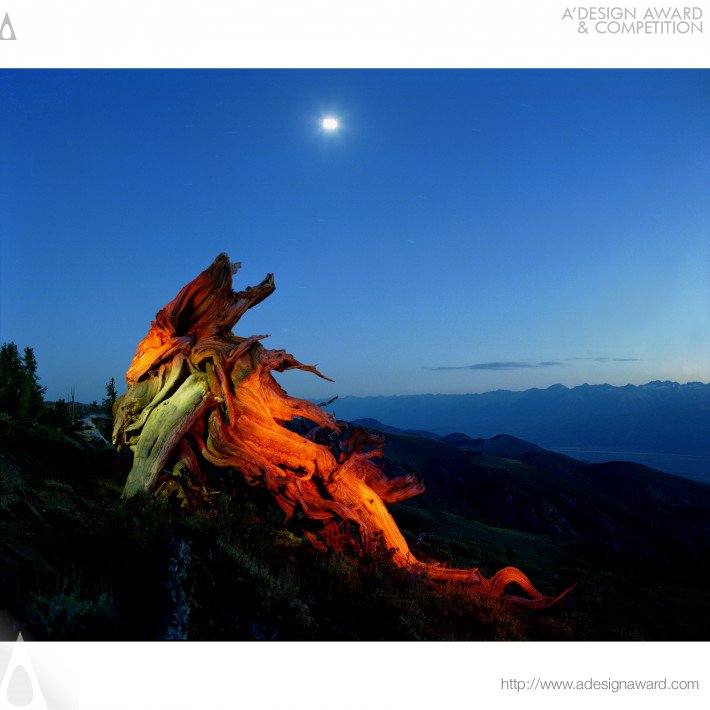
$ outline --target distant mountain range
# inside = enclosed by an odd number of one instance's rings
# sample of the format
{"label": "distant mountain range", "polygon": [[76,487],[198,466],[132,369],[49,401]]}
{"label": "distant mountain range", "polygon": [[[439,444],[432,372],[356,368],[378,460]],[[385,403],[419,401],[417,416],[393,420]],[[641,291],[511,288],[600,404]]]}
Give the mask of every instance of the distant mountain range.
{"label": "distant mountain range", "polygon": [[653,381],[641,386],[583,385],[571,389],[559,384],[545,389],[518,391],[499,390],[486,393],[455,395],[442,394],[366,397],[345,397],[336,401],[331,408],[338,418],[351,421],[371,417],[407,433],[419,433],[432,438],[439,438],[452,432],[460,432],[475,439],[489,439],[502,433],[528,441],[546,449],[561,451],[587,461],[629,460],[700,480],[710,481],[710,384],[695,382],[686,383]]}

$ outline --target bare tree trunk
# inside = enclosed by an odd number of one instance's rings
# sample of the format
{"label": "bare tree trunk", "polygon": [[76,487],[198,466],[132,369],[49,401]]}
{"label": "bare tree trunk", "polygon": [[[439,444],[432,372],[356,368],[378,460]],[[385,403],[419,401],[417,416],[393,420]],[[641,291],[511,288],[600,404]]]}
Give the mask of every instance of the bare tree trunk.
{"label": "bare tree trunk", "polygon": [[[230,332],[242,315],[275,291],[271,273],[258,285],[236,293],[232,289],[232,277],[238,268],[223,254],[158,313],[146,337],[141,341],[126,376],[129,391],[114,404],[114,442],[134,450],[134,462],[123,493],[128,498],[143,490],[149,494],[174,486],[176,480],[188,481],[182,488],[184,505],[199,506],[205,503],[209,489],[208,471],[215,466],[236,472],[253,485],[265,486],[289,518],[300,511],[314,528],[305,534],[318,549],[357,549],[369,551],[384,543],[397,566],[414,570],[434,580],[454,582],[531,607],[546,607],[559,599],[542,596],[521,571],[508,566],[487,580],[478,570],[453,569],[417,561],[386,506],[424,492],[424,485],[412,476],[388,479],[376,462],[381,453],[381,440],[360,429],[353,429],[310,402],[291,397],[278,385],[271,372],[299,368],[326,379],[315,367],[304,365],[283,350],[266,350],[259,341],[268,336],[237,337]],[[301,435],[283,425],[297,417],[311,423],[307,435]],[[505,587],[514,582],[529,596],[505,595]]]}

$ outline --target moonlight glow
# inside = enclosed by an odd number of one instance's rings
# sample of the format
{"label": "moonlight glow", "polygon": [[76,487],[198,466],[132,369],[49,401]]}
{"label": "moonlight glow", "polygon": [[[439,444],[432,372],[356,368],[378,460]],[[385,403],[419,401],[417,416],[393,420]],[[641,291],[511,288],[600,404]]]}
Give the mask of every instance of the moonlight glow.
{"label": "moonlight glow", "polygon": [[331,132],[336,130],[339,126],[339,122],[336,118],[331,116],[327,116],[322,119],[322,128],[327,131]]}

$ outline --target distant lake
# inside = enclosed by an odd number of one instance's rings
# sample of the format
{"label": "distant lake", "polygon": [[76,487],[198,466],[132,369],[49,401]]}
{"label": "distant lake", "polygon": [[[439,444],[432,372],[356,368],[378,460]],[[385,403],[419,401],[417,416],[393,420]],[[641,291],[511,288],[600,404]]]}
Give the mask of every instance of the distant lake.
{"label": "distant lake", "polygon": [[578,459],[592,463],[601,463],[611,461],[630,461],[642,464],[661,471],[678,475],[706,483],[710,483],[710,457],[697,455],[669,454],[646,452],[616,451],[607,451],[576,448],[548,447],[554,451]]}

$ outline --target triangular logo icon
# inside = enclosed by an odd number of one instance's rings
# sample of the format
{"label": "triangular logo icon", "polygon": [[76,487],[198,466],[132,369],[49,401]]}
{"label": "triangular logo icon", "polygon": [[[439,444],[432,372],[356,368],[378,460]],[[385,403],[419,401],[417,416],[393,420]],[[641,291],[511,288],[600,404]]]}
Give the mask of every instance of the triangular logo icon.
{"label": "triangular logo icon", "polygon": [[16,40],[16,36],[12,25],[8,13],[6,13],[4,19],[0,28],[0,40]]}
{"label": "triangular logo icon", "polygon": [[24,710],[49,710],[28,653],[21,632],[13,648],[12,654],[0,687],[0,710],[6,710],[20,708]]}

